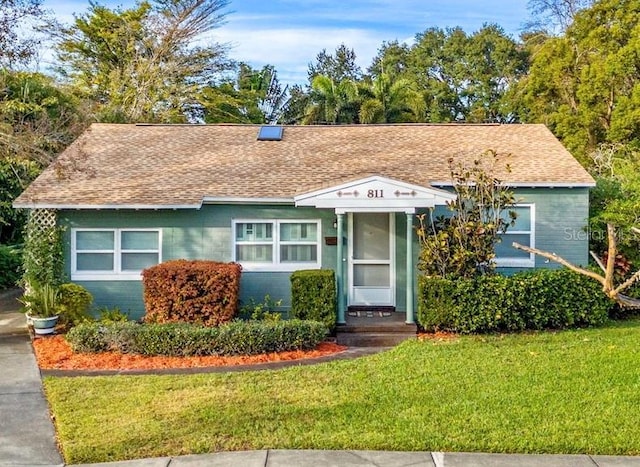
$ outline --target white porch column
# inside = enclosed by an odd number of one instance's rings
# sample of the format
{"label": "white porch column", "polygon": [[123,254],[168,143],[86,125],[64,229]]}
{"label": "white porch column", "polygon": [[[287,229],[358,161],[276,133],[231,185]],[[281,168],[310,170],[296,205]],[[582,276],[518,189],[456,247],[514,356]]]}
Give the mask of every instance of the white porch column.
{"label": "white porch column", "polygon": [[337,317],[337,324],[346,324],[345,314],[346,310],[346,306],[344,298],[346,292],[344,266],[344,213],[337,213],[337,260],[336,267]]}
{"label": "white porch column", "polygon": [[406,292],[406,324],[415,324],[414,311],[414,272],[413,249],[413,213],[406,213]]}

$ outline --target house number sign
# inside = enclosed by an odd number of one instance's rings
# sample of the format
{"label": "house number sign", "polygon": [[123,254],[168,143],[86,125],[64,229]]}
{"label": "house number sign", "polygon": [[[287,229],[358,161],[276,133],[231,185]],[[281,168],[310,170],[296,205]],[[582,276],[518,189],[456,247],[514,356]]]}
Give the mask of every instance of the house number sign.
{"label": "house number sign", "polygon": [[[384,189],[368,189],[366,192],[366,197],[370,199],[380,199],[385,198]],[[336,193],[338,197],[357,197],[361,194],[356,190],[351,191],[339,191]],[[402,192],[397,190],[393,193],[396,197],[405,196],[410,196],[414,197],[418,194],[413,190],[409,192]]]}

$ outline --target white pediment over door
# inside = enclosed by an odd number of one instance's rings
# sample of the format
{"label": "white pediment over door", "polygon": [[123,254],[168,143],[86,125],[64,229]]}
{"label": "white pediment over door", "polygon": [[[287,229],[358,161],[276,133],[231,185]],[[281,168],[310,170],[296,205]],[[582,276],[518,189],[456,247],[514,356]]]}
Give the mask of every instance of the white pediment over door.
{"label": "white pediment over door", "polygon": [[380,176],[371,176],[365,178],[299,195],[294,198],[296,206],[309,206],[319,208],[333,208],[336,212],[363,211],[400,211],[413,212],[417,208],[427,208],[445,204],[457,197],[453,193],[443,190],[411,184]]}

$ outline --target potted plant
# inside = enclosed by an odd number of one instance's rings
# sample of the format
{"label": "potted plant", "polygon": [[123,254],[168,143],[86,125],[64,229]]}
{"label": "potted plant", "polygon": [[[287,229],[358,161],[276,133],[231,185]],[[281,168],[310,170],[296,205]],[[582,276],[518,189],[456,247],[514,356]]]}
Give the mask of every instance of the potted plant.
{"label": "potted plant", "polygon": [[36,334],[41,335],[49,334],[53,333],[59,318],[60,306],[60,293],[57,288],[49,284],[43,285],[32,285],[29,290],[19,301],[24,305],[28,323],[32,325]]}

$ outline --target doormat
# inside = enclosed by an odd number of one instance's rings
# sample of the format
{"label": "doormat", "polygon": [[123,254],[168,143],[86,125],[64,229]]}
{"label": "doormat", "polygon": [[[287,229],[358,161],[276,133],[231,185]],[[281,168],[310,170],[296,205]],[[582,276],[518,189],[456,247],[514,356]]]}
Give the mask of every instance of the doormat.
{"label": "doormat", "polygon": [[381,317],[390,317],[392,313],[391,312],[379,311],[348,311],[348,316],[353,317],[364,317],[368,318]]}

